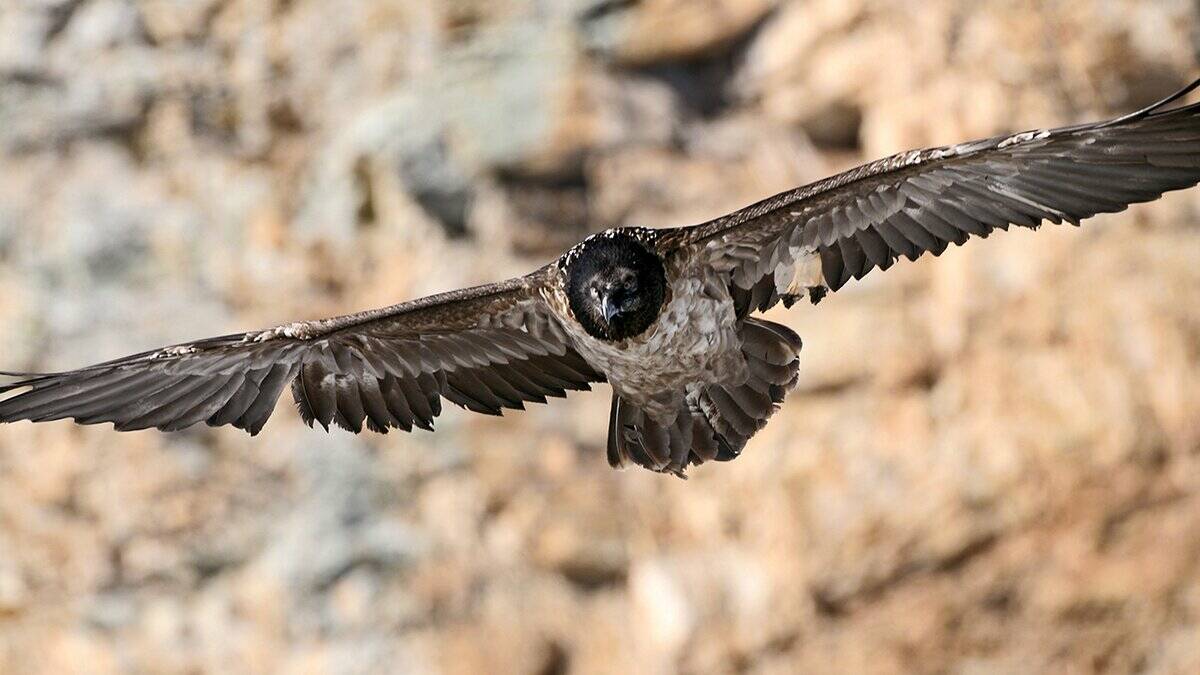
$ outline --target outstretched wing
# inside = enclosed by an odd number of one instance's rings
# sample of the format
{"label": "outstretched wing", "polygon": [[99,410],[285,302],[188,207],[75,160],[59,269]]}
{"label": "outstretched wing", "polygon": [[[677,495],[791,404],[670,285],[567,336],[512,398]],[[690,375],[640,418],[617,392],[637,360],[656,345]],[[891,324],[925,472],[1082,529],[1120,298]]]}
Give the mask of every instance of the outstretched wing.
{"label": "outstretched wing", "polygon": [[1200,85],[1200,79],[1169,98],[1143,110],[1108,122],[1028,132],[939,148],[902,153],[776,196],[707,223],[674,231],[675,247],[690,248],[730,276],[742,311],[765,310],[780,300],[790,301],[808,285],[837,290],[852,278],[859,279],[875,268],[888,269],[901,255],[912,260],[928,251],[938,256],[951,243],[962,245],[973,235],[983,237],[1012,225],[1036,228],[1044,221],[1076,223],[1095,214],[1121,211],[1131,204],[1154,200],[1164,193],[1200,183],[1200,104],[1164,110]]}
{"label": "outstretched wing", "polygon": [[328,427],[331,422],[356,433],[365,425],[372,430],[431,428],[444,399],[471,410],[491,414],[584,389],[605,379],[571,348],[567,337],[540,295],[549,267],[530,275],[496,284],[450,292],[378,310],[177,345],[63,373],[18,375],[24,379],[0,388],[0,394],[20,391],[0,401],[0,422],[72,419],[81,424],[112,422],[117,430],[148,429],[177,430],[202,422],[214,426],[230,424],[256,435],[270,416],[283,389],[289,385],[304,421]]}

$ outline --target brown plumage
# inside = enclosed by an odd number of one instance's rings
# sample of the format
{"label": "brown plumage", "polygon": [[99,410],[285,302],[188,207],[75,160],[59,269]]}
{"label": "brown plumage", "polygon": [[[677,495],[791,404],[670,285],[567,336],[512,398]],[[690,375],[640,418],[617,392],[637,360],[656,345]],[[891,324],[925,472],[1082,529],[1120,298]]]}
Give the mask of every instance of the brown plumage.
{"label": "brown plumage", "polygon": [[1044,221],[1077,223],[1097,213],[1114,212],[1200,182],[1200,104],[1167,109],[1200,84],[1199,80],[1167,100],[1109,122],[1022,133],[890,157],[776,196],[704,224],[676,229],[617,228],[592,236],[551,264],[521,278],[437,295],[374,311],[182,344],[62,373],[18,374],[18,381],[0,388],[0,422],[72,419],[81,424],[112,422],[118,431],[152,428],[171,431],[197,424],[232,425],[257,435],[288,387],[305,422],[352,430],[431,429],[444,401],[493,415],[607,381],[614,387],[607,455],[614,467],[631,463],[680,476],[690,464],[735,458],[774,412],[797,379],[800,339],[789,329],[750,315],[806,295],[813,301],[876,268],[887,269],[900,257],[912,259],[1010,226],[1037,227]]}

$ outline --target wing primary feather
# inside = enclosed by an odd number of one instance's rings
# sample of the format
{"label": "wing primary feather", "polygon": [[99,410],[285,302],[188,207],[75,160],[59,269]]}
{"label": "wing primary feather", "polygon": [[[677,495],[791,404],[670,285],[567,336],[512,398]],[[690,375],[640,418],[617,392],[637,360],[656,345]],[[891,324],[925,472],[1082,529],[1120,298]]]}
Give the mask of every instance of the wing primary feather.
{"label": "wing primary feather", "polygon": [[338,381],[337,392],[337,407],[334,419],[335,423],[342,428],[356,434],[360,433],[366,416],[358,381],[355,377],[345,376]]}
{"label": "wing primary feather", "polygon": [[[939,239],[958,245],[965,244],[969,237],[968,233],[959,228],[953,226],[947,219],[943,218],[932,208],[916,208],[907,213],[925,229]],[[983,237],[989,231],[985,227]]]}
{"label": "wing primary feather", "polygon": [[386,377],[381,384],[381,391],[389,412],[398,423],[399,428],[405,431],[411,431],[417,418],[411,409],[397,377]]}
{"label": "wing primary feather", "polygon": [[898,230],[888,222],[884,221],[875,224],[873,228],[888,245],[890,249],[912,261],[916,260],[922,252]]}
{"label": "wing primary feather", "polygon": [[203,399],[214,388],[214,384],[218,387],[223,383],[219,380],[215,381],[202,376],[189,376],[177,385],[162,390],[162,396],[145,397],[147,407],[135,416],[125,413],[114,417],[114,426],[121,431],[146,429],[170,422],[176,415],[194,404],[194,399]]}
{"label": "wing primary feather", "polygon": [[848,278],[842,256],[832,248],[823,247],[819,249],[819,253],[821,264],[821,271],[826,283],[830,290],[836,291],[843,285]]}
{"label": "wing primary feather", "polygon": [[1027,204],[1011,200],[985,187],[978,187],[966,180],[956,184],[956,190],[971,194],[978,199],[978,203],[986,205],[989,209],[1001,212],[1005,221],[1012,224],[1029,228],[1036,228],[1042,220],[1042,211],[1038,210],[1031,213]]}
{"label": "wing primary feather", "polygon": [[473,371],[478,380],[482,382],[506,407],[521,410],[525,408],[523,395],[507,381],[499,375],[497,369],[487,368],[480,368]]}
{"label": "wing primary feather", "polygon": [[283,389],[295,375],[296,367],[292,364],[277,363],[272,365],[261,383],[258,394],[242,415],[233,423],[236,427],[244,429],[253,436],[259,433],[272,413],[276,403]]}
{"label": "wing primary feather", "polygon": [[59,409],[48,415],[44,415],[31,419],[38,421],[71,417],[81,424],[90,424],[104,422],[112,422],[119,418],[136,416],[145,413],[158,394],[177,386],[186,380],[188,376],[178,375],[167,376],[153,372],[142,372],[137,386],[123,392],[105,395],[101,393],[90,397],[88,401],[64,401]]}
{"label": "wing primary feather", "polygon": [[871,229],[861,229],[854,235],[872,265],[886,271],[894,262],[894,256],[888,246],[879,233]]}
{"label": "wing primary feather", "polygon": [[848,278],[861,279],[870,268],[867,263],[867,257],[852,234],[838,240],[837,244],[844,264],[844,275]]}
{"label": "wing primary feather", "polygon": [[932,252],[936,256],[940,255],[946,248],[947,242],[938,238],[928,231],[908,213],[915,207],[908,207],[903,210],[894,214],[888,222],[895,227],[920,250]]}
{"label": "wing primary feather", "polygon": [[223,379],[224,382],[221,387],[209,394],[205,399],[198,402],[191,408],[177,415],[175,419],[163,425],[157,426],[162,431],[177,431],[191,426],[205,420],[226,404],[244,384],[244,378],[241,373],[228,373],[222,378],[218,376],[214,379]]}
{"label": "wing primary feather", "polygon": [[335,384],[335,374],[325,369],[325,364],[313,361],[303,365],[300,370],[300,377],[302,381],[302,389],[305,400],[312,414],[313,420],[319,423],[327,432],[335,414],[336,404],[334,388]]}
{"label": "wing primary feather", "polygon": [[369,429],[378,433],[388,433],[390,427],[399,427],[398,422],[389,411],[381,389],[382,378],[364,378],[359,384],[359,391],[367,423]]}
{"label": "wing primary feather", "polygon": [[453,372],[448,378],[448,385],[447,396],[453,402],[475,412],[496,416],[501,415],[504,402],[500,399],[470,370],[463,369]]}
{"label": "wing primary feather", "polygon": [[518,361],[512,363],[492,366],[497,375],[517,391],[523,400],[542,404],[547,402],[546,396],[565,395],[560,389],[556,395],[555,389],[549,389],[542,385],[537,384],[516,365],[523,362]]}
{"label": "wing primary feather", "polygon": [[430,379],[419,377],[415,379],[401,378],[396,380],[409,408],[412,412],[415,425],[429,431],[433,431],[433,421],[436,416],[431,401],[429,391]]}
{"label": "wing primary feather", "polygon": [[[44,411],[85,404],[97,398],[107,399],[124,393],[141,385],[148,378],[145,372],[109,370],[93,374],[78,372],[59,375],[38,384],[35,389],[12,396],[0,402],[0,418],[7,420],[26,419],[40,408]],[[71,384],[74,377],[85,378],[75,384]],[[14,388],[20,387],[22,383],[18,383]]]}
{"label": "wing primary feather", "polygon": [[241,387],[222,408],[213,414],[206,422],[211,426],[220,426],[231,423],[241,417],[260,392],[260,384],[269,372],[271,368],[261,368],[263,369],[249,371],[242,379],[243,383]]}

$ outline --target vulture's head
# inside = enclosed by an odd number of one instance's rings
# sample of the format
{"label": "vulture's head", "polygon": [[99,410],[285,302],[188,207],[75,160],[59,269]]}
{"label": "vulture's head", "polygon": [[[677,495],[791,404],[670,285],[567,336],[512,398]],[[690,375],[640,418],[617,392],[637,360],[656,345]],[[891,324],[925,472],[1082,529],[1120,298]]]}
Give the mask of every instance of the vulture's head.
{"label": "vulture's head", "polygon": [[657,318],[667,293],[667,283],[663,264],[657,254],[637,237],[619,230],[610,230],[585,240],[569,253],[565,268],[567,296],[572,314],[589,335],[606,341],[620,341],[637,336],[649,328]]}

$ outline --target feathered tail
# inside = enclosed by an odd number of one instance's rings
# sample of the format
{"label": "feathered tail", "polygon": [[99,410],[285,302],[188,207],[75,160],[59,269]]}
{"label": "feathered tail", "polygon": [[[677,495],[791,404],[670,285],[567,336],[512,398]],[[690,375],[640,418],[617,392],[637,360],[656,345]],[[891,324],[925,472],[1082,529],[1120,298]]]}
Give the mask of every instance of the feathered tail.
{"label": "feathered tail", "polygon": [[672,473],[684,478],[687,466],[712,460],[729,461],[738,456],[749,439],[764,426],[796,383],[802,344],[798,335],[786,326],[748,317],[741,327],[742,351],[748,364],[749,376],[744,383],[699,385],[688,390],[675,420],[669,425],[662,425],[614,393],[611,406],[608,439],[608,459],[611,466],[620,468],[631,462],[654,471]]}

